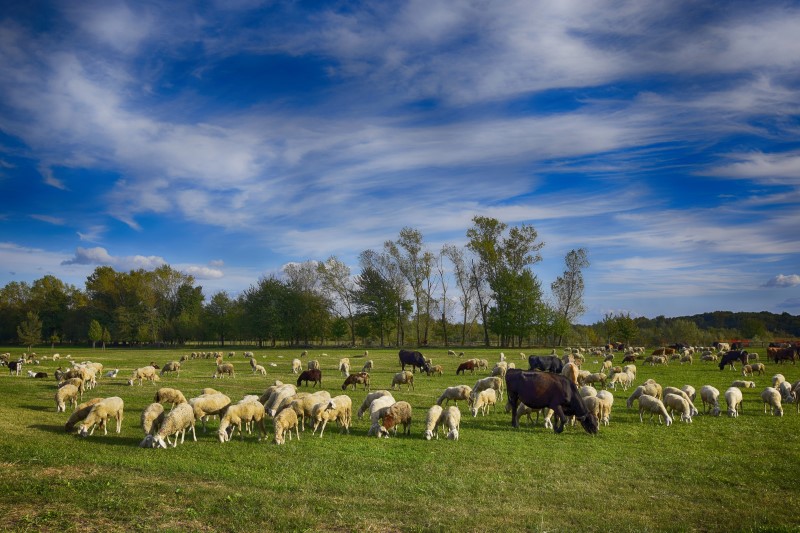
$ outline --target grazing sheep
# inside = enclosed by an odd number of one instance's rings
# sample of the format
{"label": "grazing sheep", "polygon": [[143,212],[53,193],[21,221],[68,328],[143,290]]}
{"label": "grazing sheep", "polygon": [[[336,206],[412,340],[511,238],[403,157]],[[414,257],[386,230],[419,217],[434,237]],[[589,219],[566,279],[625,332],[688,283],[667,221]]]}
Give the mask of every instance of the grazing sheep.
{"label": "grazing sheep", "polygon": [[102,398],[93,398],[77,406],[65,424],[65,432],[71,432],[77,423],[84,420],[88,415],[94,405],[102,400]]}
{"label": "grazing sheep", "polygon": [[58,389],[55,396],[55,400],[57,409],[57,412],[65,412],[67,402],[75,408],[77,405],[79,390],[75,385],[67,384]]}
{"label": "grazing sheep", "polygon": [[373,370],[373,360],[367,360],[364,364],[361,371],[364,372],[368,372]]}
{"label": "grazing sheep", "polygon": [[354,391],[359,383],[363,384],[364,390],[369,390],[370,386],[370,375],[365,372],[351,374],[347,377],[342,386],[342,390],[346,390],[351,384]]}
{"label": "grazing sheep", "polygon": [[752,365],[748,364],[742,366],[742,373],[743,377],[752,376],[753,374],[753,370]]}
{"label": "grazing sheep", "polygon": [[160,375],[163,376],[167,372],[175,372],[179,378],[179,375],[181,367],[181,363],[178,361],[170,361],[164,365],[161,369]]}
{"label": "grazing sheep", "polygon": [[444,409],[439,420],[439,425],[448,430],[446,438],[450,440],[458,440],[459,437],[461,414],[457,406],[451,406],[446,409]]}
{"label": "grazing sheep", "polygon": [[741,390],[737,387],[729,387],[725,393],[725,397],[728,408],[727,412],[729,416],[736,418],[740,414],[743,398]]}
{"label": "grazing sheep", "polygon": [[780,385],[781,383],[786,381],[784,375],[779,373],[780,374],[775,374],[772,378],[772,387],[777,389]]}
{"label": "grazing sheep", "polygon": [[161,403],[172,403],[171,408],[174,408],[178,404],[187,402],[186,398],[180,390],[172,388],[162,387],[156,393],[154,397],[154,402]]}
{"label": "grazing sheep", "polygon": [[341,373],[343,377],[348,377],[350,374],[350,362],[349,358],[341,358],[339,362],[338,368]]}
{"label": "grazing sheep", "polygon": [[190,403],[182,403],[166,414],[160,428],[154,435],[147,435],[139,446],[147,448],[167,448],[167,443],[169,443],[169,437],[173,436],[175,441],[170,444],[175,448],[178,444],[178,434],[182,435],[179,443],[183,444],[185,437],[186,430],[191,428],[193,440],[196,441],[195,425],[195,411]]}
{"label": "grazing sheep", "polygon": [[[238,428],[241,440],[245,439],[242,430],[242,422],[248,424],[252,422],[256,424],[260,430],[263,437],[266,437],[266,431],[264,425],[265,410],[263,405],[259,402],[257,397],[248,397],[234,404],[228,405],[222,413],[220,417],[220,424],[218,430],[218,438],[220,442],[228,442]],[[228,431],[228,427],[232,427],[229,435]],[[263,438],[259,436],[259,441]]]}
{"label": "grazing sheep", "polygon": [[657,387],[656,384],[652,383],[645,382],[644,384],[637,387],[632,394],[627,400],[626,404],[629,409],[633,406],[633,402],[642,395],[645,394],[658,398],[661,394],[660,386]]}
{"label": "grazing sheep", "polygon": [[164,407],[161,403],[155,402],[147,406],[142,412],[140,420],[141,427],[145,435],[150,435],[156,433],[162,425],[165,415]]}
{"label": "grazing sheep", "polygon": [[659,417],[659,424],[661,424],[662,417],[664,417],[667,426],[671,426],[672,419],[667,412],[665,407],[661,400],[653,396],[646,394],[642,394],[639,398],[639,406],[640,422],[643,422],[643,413],[646,412],[650,413],[650,421],[656,413]]}
{"label": "grazing sheep", "polygon": [[142,367],[135,370],[134,371],[131,378],[128,382],[128,385],[132,386],[137,379],[138,379],[140,387],[145,379],[146,380],[153,382],[161,380],[158,375],[154,366],[150,365],[148,366]]}
{"label": "grazing sheep", "polygon": [[663,389],[664,398],[668,394],[674,394],[679,396],[683,398],[688,403],[690,410],[689,412],[690,416],[695,416],[699,414],[698,410],[697,410],[688,394],[684,391],[675,387],[670,387],[668,386]]}
{"label": "grazing sheep", "polygon": [[292,360],[291,366],[291,370],[293,374],[297,374],[301,372],[302,370],[302,363],[300,359],[296,358]]}
{"label": "grazing sheep", "polygon": [[474,417],[477,416],[479,409],[484,417],[489,406],[493,407],[496,406],[497,400],[497,392],[493,389],[486,389],[479,392],[479,394],[474,399],[471,410]]}
{"label": "grazing sheep", "polygon": [[[189,399],[188,403],[192,407],[194,415],[194,420],[199,420],[202,424],[204,433],[206,430],[206,421],[209,416],[219,416],[231,402],[229,397],[222,393],[213,393],[211,394],[206,394],[193,398]],[[177,410],[177,407],[170,412]]]}
{"label": "grazing sheep", "polygon": [[498,401],[502,401],[503,380],[499,377],[492,376],[478,380],[473,387],[471,395],[473,401],[482,390],[493,389],[497,392],[497,397]]}
{"label": "grazing sheep", "polygon": [[610,414],[613,406],[614,398],[610,392],[604,390],[598,392],[596,397],[598,401],[598,420],[607,426],[610,420]]}
{"label": "grazing sheep", "polygon": [[93,434],[95,427],[99,425],[103,427],[104,431],[104,435],[107,435],[108,418],[116,418],[116,433],[120,433],[123,416],[124,406],[123,400],[119,397],[110,397],[102,400],[94,405],[80,427],[78,432],[80,436],[87,437]]}
{"label": "grazing sheep", "polygon": [[212,378],[223,378],[227,375],[235,379],[235,372],[233,364],[229,363],[223,363],[221,364],[217,364],[215,373],[212,376]]}
{"label": "grazing sheep", "polygon": [[443,365],[437,365],[433,366],[429,366],[427,373],[430,376],[435,375],[442,376],[443,374]]}
{"label": "grazing sheep", "polygon": [[447,387],[437,401],[437,405],[442,405],[443,400],[446,406],[451,399],[457,405],[457,400],[463,400],[469,403],[472,393],[472,388],[466,385],[458,385],[460,386]]}
{"label": "grazing sheep", "polygon": [[788,403],[795,403],[796,399],[796,395],[793,390],[791,385],[787,382],[782,382],[777,389],[781,396],[783,402]]}
{"label": "grazing sheep", "polygon": [[423,432],[423,436],[426,440],[430,440],[435,436],[438,441],[438,422],[444,409],[439,405],[434,405],[428,410],[425,425],[425,431]]}
{"label": "grazing sheep", "polygon": [[348,395],[340,395],[330,399],[324,410],[320,410],[312,432],[314,434],[321,420],[322,424],[320,438],[322,438],[327,422],[335,419],[340,428],[340,432],[344,429],[348,434],[352,418],[352,401]]}
{"label": "grazing sheep", "polygon": [[307,364],[307,369],[310,370],[320,370],[320,364],[318,360],[309,360]]}
{"label": "grazing sheep", "polygon": [[390,395],[377,398],[370,405],[370,416],[371,424],[369,429],[367,435],[371,435],[379,431],[380,423],[383,418],[390,407],[395,403],[395,399]]}
{"label": "grazing sheep", "polygon": [[307,387],[309,382],[313,382],[313,387],[315,387],[319,384],[322,387],[322,375],[321,370],[318,369],[304,370],[299,376],[297,380],[297,387],[301,386],[301,382],[304,382]]}
{"label": "grazing sheep", "polygon": [[62,381],[58,384],[58,388],[61,388],[67,385],[72,385],[77,387],[80,399],[82,399],[82,395],[85,390],[85,383],[82,379],[77,377],[72,377],[74,378],[69,378]]}
{"label": "grazing sheep", "polygon": [[385,414],[383,420],[383,425],[379,427],[378,438],[382,436],[388,438],[390,430],[394,429],[396,434],[396,428],[398,424],[403,424],[403,434],[410,435],[410,425],[412,421],[412,406],[407,402],[401,401],[393,404]]}
{"label": "grazing sheep", "polygon": [[750,364],[751,368],[752,368],[753,374],[758,373],[759,375],[763,375],[765,373],[766,369],[765,365],[762,363],[754,363]]}
{"label": "grazing sheep", "polygon": [[566,377],[577,386],[578,384],[578,377],[580,370],[576,364],[572,362],[567,362],[564,366],[562,370],[561,374]]}
{"label": "grazing sheep", "polygon": [[694,401],[696,397],[696,393],[695,388],[690,385],[684,385],[681,389],[682,391],[686,393],[690,400],[690,401],[694,402]]}
{"label": "grazing sheep", "polygon": [[285,437],[288,432],[289,440],[292,440],[292,434],[291,430],[294,429],[298,440],[300,440],[298,426],[298,419],[294,410],[290,409],[284,409],[273,418],[275,435],[274,440],[275,444],[281,445],[285,443]]}
{"label": "grazing sheep", "polygon": [[409,389],[414,389],[414,376],[412,372],[408,371],[401,371],[395,374],[394,374],[391,386],[391,389],[394,390],[397,386],[398,390],[402,390],[401,385],[406,384]]}
{"label": "grazing sheep", "polygon": [[679,361],[681,365],[685,363],[692,364],[693,364],[693,356],[690,354],[686,354],[681,356]]}
{"label": "grazing sheep", "polygon": [[381,397],[388,396],[392,396],[390,391],[386,390],[377,390],[369,393],[365,398],[362,404],[357,413],[357,417],[360,419],[362,418],[364,413],[368,411],[371,403],[375,400]]}
{"label": "grazing sheep", "polygon": [[304,431],[304,421],[306,417],[312,417],[314,407],[319,404],[326,404],[331,399],[330,392],[322,390],[311,394],[309,394],[301,398],[297,398],[298,394],[289,404],[287,408],[295,411],[301,422],[301,430]]}
{"label": "grazing sheep", "polygon": [[692,410],[689,403],[685,397],[672,393],[665,393],[664,398],[664,403],[666,407],[668,407],[673,417],[676,411],[680,414],[680,421],[688,423],[692,423]]}
{"label": "grazing sheep", "polygon": [[634,376],[630,372],[622,371],[624,372],[615,373],[612,375],[608,384],[608,387],[616,391],[616,385],[620,384],[623,390],[627,390],[631,385],[634,380]]}
{"label": "grazing sheep", "polygon": [[779,416],[783,416],[783,409],[781,403],[781,395],[779,391],[772,387],[767,387],[762,391],[761,396],[764,403],[764,411],[766,414],[771,406],[773,415]]}
{"label": "grazing sheep", "polygon": [[296,394],[296,389],[294,385],[288,384],[278,386],[269,396],[264,402],[265,410],[268,416],[275,417],[278,412],[278,406],[287,398]]}
{"label": "grazing sheep", "polygon": [[253,369],[253,373],[255,374],[259,374],[263,376],[266,376],[266,368],[261,365],[257,364]]}
{"label": "grazing sheep", "polygon": [[721,411],[719,405],[719,401],[720,391],[711,385],[704,385],[700,390],[701,401],[704,408],[704,413],[707,413],[706,404],[708,408],[713,416],[718,416]]}
{"label": "grazing sheep", "polygon": [[751,381],[740,380],[736,380],[732,382],[731,386],[735,387],[744,388],[755,388],[756,384],[755,383]]}

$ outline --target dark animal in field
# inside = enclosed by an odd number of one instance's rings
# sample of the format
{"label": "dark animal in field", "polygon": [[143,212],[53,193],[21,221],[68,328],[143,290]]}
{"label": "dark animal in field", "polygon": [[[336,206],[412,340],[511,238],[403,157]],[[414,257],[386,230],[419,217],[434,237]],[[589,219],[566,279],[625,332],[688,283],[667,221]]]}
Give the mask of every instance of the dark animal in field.
{"label": "dark animal in field", "polygon": [[747,352],[743,350],[732,350],[722,354],[718,367],[719,366],[720,370],[723,370],[726,365],[730,365],[731,369],[735,371],[735,364],[736,360],[741,361],[742,365],[746,365],[748,362]]}
{"label": "dark animal in field", "polygon": [[779,348],[771,347],[767,349],[767,355],[768,359],[774,360],[775,363],[782,362],[786,360],[790,360],[794,364],[796,365],[797,349],[793,347],[785,348]]}
{"label": "dark animal in field", "polygon": [[651,354],[652,355],[671,355],[675,353],[675,349],[670,347],[666,347],[664,348],[659,348],[654,350]]}
{"label": "dark animal in field", "polygon": [[401,367],[401,370],[405,370],[406,365],[412,365],[412,373],[415,373],[417,366],[421,371],[428,372],[429,368],[429,365],[422,354],[418,351],[400,350],[399,353],[399,359]]}
{"label": "dark animal in field", "polygon": [[456,374],[458,375],[464,373],[467,369],[474,375],[475,365],[475,360],[469,360],[462,363],[458,366]]}
{"label": "dark animal in field", "polygon": [[576,385],[563,376],[547,372],[526,372],[519,369],[509,369],[506,375],[506,380],[508,400],[512,408],[512,427],[518,427],[517,409],[520,401],[532,409],[540,409],[548,407],[554,411],[554,429],[555,433],[562,433],[569,416],[575,416],[581,423],[586,432],[595,435],[598,431],[598,418],[590,413],[579,393]]}
{"label": "dark animal in field", "polygon": [[352,385],[354,391],[356,389],[356,385],[360,383],[364,385],[364,390],[369,390],[370,384],[370,375],[365,372],[351,374],[347,377],[342,386],[342,390],[346,390],[348,386]]}
{"label": "dark animal in field", "polygon": [[563,371],[564,364],[562,360],[555,356],[550,355],[546,356],[537,356],[533,355],[528,357],[530,370],[539,370],[559,374]]}
{"label": "dark animal in field", "polygon": [[626,354],[623,358],[622,362],[623,364],[631,362],[634,363],[636,362],[636,355],[634,354]]}
{"label": "dark animal in field", "polygon": [[23,361],[9,361],[8,363],[9,373],[12,374],[19,375],[21,370],[22,370],[23,365]]}
{"label": "dark animal in field", "polygon": [[314,382],[314,387],[322,383],[322,375],[320,369],[309,369],[311,370],[306,370],[301,373],[297,380],[297,386],[299,387],[304,380],[307,387],[309,381]]}

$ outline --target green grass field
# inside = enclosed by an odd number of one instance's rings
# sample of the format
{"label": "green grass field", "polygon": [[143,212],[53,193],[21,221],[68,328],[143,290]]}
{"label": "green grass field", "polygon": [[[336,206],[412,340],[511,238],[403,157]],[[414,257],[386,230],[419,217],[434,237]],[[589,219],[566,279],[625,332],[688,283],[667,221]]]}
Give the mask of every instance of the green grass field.
{"label": "green grass field", "polygon": [[[116,379],[103,378],[83,398],[121,396],[126,403],[122,434],[96,432],[86,440],[64,431],[63,426],[71,411],[55,413],[55,381],[0,374],[0,502],[0,531],[109,531],[132,530],[185,531],[413,531],[426,530],[507,531],[687,531],[797,530],[800,526],[800,416],[790,404],[781,419],[764,413],[759,394],[779,371],[792,383],[800,378],[800,366],[767,364],[767,375],[753,378],[758,388],[744,390],[743,414],[739,418],[699,416],[690,424],[675,422],[671,427],[639,422],[638,413],[624,406],[631,391],[616,390],[610,425],[593,438],[576,425],[557,435],[539,425],[513,429],[502,407],[485,417],[473,418],[463,405],[460,441],[422,439],[425,414],[447,385],[472,384],[486,373],[456,377],[457,358],[447,356],[445,348],[422,351],[446,369],[444,377],[417,375],[415,391],[394,392],[395,398],[409,401],[415,410],[411,436],[382,439],[366,436],[370,421],[355,419],[355,413],[367,393],[348,391],[354,406],[354,425],[348,436],[329,425],[322,440],[308,431],[284,446],[274,446],[271,420],[268,443],[251,436],[222,444],[216,439],[217,420],[204,435],[198,427],[198,440],[165,450],[141,449],[140,414],[160,385],[179,388],[189,398],[210,385],[237,400],[246,394],[259,394],[276,379],[294,383],[289,364],[300,350],[254,350],[259,363],[267,367],[267,377],[253,375],[237,347],[235,379],[213,380],[214,360],[184,361],[180,377],[165,376],[158,385],[126,386],[132,370],[153,361],[162,364],[191,350],[57,350],[77,360],[93,360],[121,371]],[[741,374],[697,362],[693,365],[639,366],[636,385],[651,377],[664,386],[713,384],[723,393]],[[366,361],[356,350],[310,350],[309,358],[321,360],[324,386],[334,396],[341,393],[342,378],[335,369],[340,357],[349,356],[355,371]],[[399,370],[396,350],[370,350],[372,389],[388,388],[393,374]],[[499,350],[472,349],[466,356],[498,361]],[[53,373],[59,363],[46,361],[25,368]],[[518,356],[507,358],[523,369],[528,364]],[[588,357],[584,369],[597,369],[596,358]],[[18,356],[19,348],[0,348]],[[39,356],[52,354],[49,350],[37,349]]]}

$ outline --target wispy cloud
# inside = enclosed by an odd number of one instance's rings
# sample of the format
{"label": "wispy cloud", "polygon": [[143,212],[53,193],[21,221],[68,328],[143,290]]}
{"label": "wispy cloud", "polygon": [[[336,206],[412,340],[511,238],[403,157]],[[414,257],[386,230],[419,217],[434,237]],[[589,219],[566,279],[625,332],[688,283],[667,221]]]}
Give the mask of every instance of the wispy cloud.
{"label": "wispy cloud", "polygon": [[103,225],[95,225],[88,228],[87,232],[76,232],[80,240],[94,243],[98,243],[103,233],[107,231],[107,227]]}
{"label": "wispy cloud", "polygon": [[49,224],[56,225],[65,225],[66,221],[62,218],[49,215],[35,214],[30,214],[29,217]]}
{"label": "wispy cloud", "polygon": [[127,256],[111,256],[104,247],[86,248],[78,247],[73,258],[62,261],[61,265],[108,265],[123,269],[152,269],[167,263],[164,258],[157,256],[145,256],[141,255]]}

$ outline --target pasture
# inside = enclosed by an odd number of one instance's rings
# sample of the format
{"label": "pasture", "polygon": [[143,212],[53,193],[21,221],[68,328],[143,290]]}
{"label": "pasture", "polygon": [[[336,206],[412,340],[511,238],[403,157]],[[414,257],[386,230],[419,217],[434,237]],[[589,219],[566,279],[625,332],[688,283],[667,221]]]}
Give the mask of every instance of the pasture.
{"label": "pasture", "polygon": [[[133,369],[154,361],[161,365],[192,350],[57,350],[77,361],[92,360],[120,370],[117,378],[103,378],[83,398],[119,396],[126,402],[121,434],[97,432],[85,439],[63,431],[71,411],[56,413],[54,370],[67,361],[41,361],[40,366],[26,366],[18,378],[0,368],[0,502],[0,529],[16,531],[114,531],[156,528],[160,531],[344,531],[493,530],[504,531],[686,531],[796,530],[800,522],[800,416],[793,405],[784,405],[784,417],[765,415],[759,394],[779,371],[792,383],[800,378],[800,365],[768,363],[766,375],[752,377],[758,387],[744,390],[743,414],[735,419],[723,415],[695,417],[692,425],[675,421],[671,427],[639,420],[638,411],[624,406],[631,391],[615,390],[611,423],[593,437],[576,424],[559,435],[522,419],[520,429],[513,429],[501,404],[496,411],[474,418],[463,403],[460,441],[422,439],[425,414],[447,385],[472,384],[488,372],[455,376],[459,359],[438,348],[421,351],[444,368],[444,376],[415,375],[415,389],[392,392],[397,400],[407,400],[415,409],[410,437],[367,438],[369,420],[354,417],[367,392],[347,390],[353,402],[353,427],[348,435],[329,424],[322,439],[307,431],[281,447],[273,444],[272,421],[267,422],[268,442],[249,436],[221,444],[215,435],[219,420],[212,420],[207,434],[198,427],[198,440],[164,450],[141,449],[139,418],[160,385],[179,388],[188,399],[213,386],[237,401],[246,394],[261,394],[275,379],[294,384],[290,366],[300,349],[253,349],[258,362],[267,369],[267,377],[253,374],[239,347],[234,358],[224,357],[236,367],[236,378],[210,379],[215,368],[213,358],[184,361],[179,377],[167,374],[156,384],[126,385]],[[697,361],[692,365],[645,366],[639,361],[635,386],[652,377],[663,386],[713,385],[723,393],[741,373]],[[336,369],[340,357],[350,356],[353,371],[359,371],[366,359],[356,350],[312,349],[302,363],[315,358],[321,362],[323,386],[333,397],[342,393],[343,378]],[[372,390],[387,388],[399,368],[397,350],[370,350]],[[465,357],[487,358],[490,368],[499,358],[499,349],[469,349]],[[527,370],[517,351],[506,350],[508,360]],[[28,379],[26,370],[48,371],[49,379]],[[587,357],[584,368],[596,372],[598,358]],[[19,347],[0,349],[19,356]],[[39,347],[39,356],[53,353]]]}

